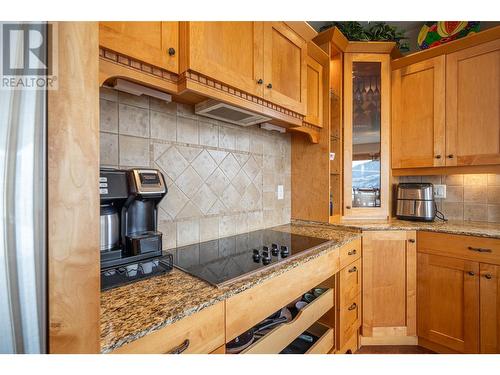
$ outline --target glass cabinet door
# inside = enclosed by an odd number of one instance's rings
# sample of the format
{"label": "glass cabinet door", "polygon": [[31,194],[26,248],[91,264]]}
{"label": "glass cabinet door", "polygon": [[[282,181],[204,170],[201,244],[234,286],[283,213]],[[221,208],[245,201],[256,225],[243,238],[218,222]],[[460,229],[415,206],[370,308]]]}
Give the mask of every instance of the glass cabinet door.
{"label": "glass cabinet door", "polygon": [[389,154],[388,145],[389,108],[388,87],[389,83],[388,56],[382,55],[346,54],[345,64],[345,92],[344,113],[345,119],[344,132],[345,136],[344,141],[344,218],[363,218],[384,219],[388,217],[389,198],[388,185]]}

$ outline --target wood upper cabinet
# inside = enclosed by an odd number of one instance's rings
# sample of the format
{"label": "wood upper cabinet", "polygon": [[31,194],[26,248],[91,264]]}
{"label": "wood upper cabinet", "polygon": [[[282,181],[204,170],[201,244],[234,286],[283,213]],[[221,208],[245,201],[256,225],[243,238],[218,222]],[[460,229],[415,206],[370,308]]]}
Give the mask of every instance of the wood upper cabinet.
{"label": "wood upper cabinet", "polygon": [[461,353],[479,353],[479,263],[466,260],[423,253],[418,252],[417,281],[418,329],[418,336],[434,343]]}
{"label": "wood upper cabinet", "polygon": [[480,322],[481,328],[480,335],[480,343],[481,353],[500,353],[500,266],[487,264],[480,264]]}
{"label": "wood upper cabinet", "polygon": [[183,22],[182,29],[185,34],[187,47],[186,56],[186,66],[180,70],[190,69],[214,79],[262,98],[264,85],[263,66],[263,51],[264,45],[263,22]]}
{"label": "wood upper cabinet", "polygon": [[284,22],[264,22],[264,98],[276,104],[302,114],[306,114],[307,88],[307,67],[306,63],[307,53],[307,42],[289,28]]}
{"label": "wood upper cabinet", "polygon": [[101,46],[136,59],[165,69],[178,74],[179,36],[179,22],[99,22],[99,43]]}
{"label": "wood upper cabinet", "polygon": [[318,127],[323,127],[324,122],[328,116],[328,97],[329,69],[330,57],[322,49],[312,42],[308,42],[307,47],[308,54],[306,59],[307,69],[307,110],[304,122],[314,125]]}
{"label": "wood upper cabinet", "polygon": [[500,39],[492,41],[453,53],[446,56],[446,141],[447,165],[458,166],[500,164]]}
{"label": "wood upper cabinet", "polygon": [[[379,344],[388,344],[415,343],[416,329],[416,231],[368,231],[363,233],[363,306],[362,343]],[[404,338],[409,336],[414,338],[412,342]]]}
{"label": "wood upper cabinet", "polygon": [[445,165],[445,56],[442,55],[398,69],[392,72],[392,168],[436,167]]}

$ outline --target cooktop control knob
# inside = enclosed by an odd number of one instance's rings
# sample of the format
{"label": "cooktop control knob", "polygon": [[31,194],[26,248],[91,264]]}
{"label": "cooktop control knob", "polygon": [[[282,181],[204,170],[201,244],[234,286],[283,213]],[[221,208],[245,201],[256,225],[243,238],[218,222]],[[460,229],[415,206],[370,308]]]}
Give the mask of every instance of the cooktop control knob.
{"label": "cooktop control knob", "polygon": [[272,245],[271,252],[273,256],[278,256],[279,252],[278,245],[273,243]]}
{"label": "cooktop control knob", "polygon": [[253,249],[253,254],[259,254],[259,250],[257,249]]}
{"label": "cooktop control knob", "polygon": [[268,252],[269,250],[268,246],[263,246],[263,250],[264,252]]}
{"label": "cooktop control knob", "polygon": [[281,256],[284,257],[288,256],[289,254],[289,250],[287,246],[281,246]]}
{"label": "cooktop control knob", "polygon": [[253,258],[254,262],[258,263],[260,261],[261,257],[261,256],[258,252],[253,254]]}
{"label": "cooktop control knob", "polygon": [[264,257],[262,258],[262,262],[265,266],[266,265],[270,264],[271,260],[271,257]]}

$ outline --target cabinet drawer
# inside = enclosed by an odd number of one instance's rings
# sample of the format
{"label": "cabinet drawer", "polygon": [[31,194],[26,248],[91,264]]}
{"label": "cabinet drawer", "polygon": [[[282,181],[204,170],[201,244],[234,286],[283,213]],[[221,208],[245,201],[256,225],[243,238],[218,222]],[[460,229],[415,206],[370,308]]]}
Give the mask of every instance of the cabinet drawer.
{"label": "cabinet drawer", "polygon": [[417,246],[418,252],[436,255],[447,256],[480,262],[500,265],[500,239],[488,238],[460,235],[426,232],[417,232]]}
{"label": "cabinet drawer", "polygon": [[340,271],[340,300],[341,304],[345,304],[349,301],[353,300],[361,291],[361,259],[358,259]]}
{"label": "cabinet drawer", "polygon": [[339,317],[340,321],[339,328],[339,347],[342,348],[353,335],[355,335],[361,323],[361,294],[358,294],[354,299],[339,304]]}
{"label": "cabinet drawer", "polygon": [[296,338],[310,327],[323,315],[334,306],[334,294],[333,289],[329,289],[305,307],[298,313],[294,320],[285,324],[281,324],[241,353],[246,354],[273,354],[278,353],[282,350]]}
{"label": "cabinet drawer", "polygon": [[354,240],[340,248],[340,267],[341,269],[345,267],[361,257],[361,238]]}
{"label": "cabinet drawer", "polygon": [[318,257],[308,262],[271,279],[265,281],[261,284],[236,295],[226,300],[226,342],[230,341],[240,334],[244,332],[299,297],[304,293],[315,287],[330,277],[338,271],[338,251],[331,251],[326,254]]}
{"label": "cabinet drawer", "polygon": [[305,353],[307,354],[328,354],[333,349],[334,345],[334,333],[333,329],[323,324],[318,322],[316,323],[307,330],[309,333],[313,334],[319,338],[317,342]]}
{"label": "cabinet drawer", "polygon": [[182,319],[175,323],[135,341],[123,346],[112,352],[118,354],[168,354],[177,349],[183,353],[195,353],[204,354],[212,352],[224,344],[224,302],[216,304],[188,317]]}

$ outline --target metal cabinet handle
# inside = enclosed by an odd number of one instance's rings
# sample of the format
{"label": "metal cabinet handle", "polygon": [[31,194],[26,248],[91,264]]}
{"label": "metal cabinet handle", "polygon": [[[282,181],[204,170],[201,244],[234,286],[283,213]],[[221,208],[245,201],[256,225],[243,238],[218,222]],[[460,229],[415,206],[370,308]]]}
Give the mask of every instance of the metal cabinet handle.
{"label": "metal cabinet handle", "polygon": [[350,311],[351,311],[357,308],[357,304],[355,303],[354,303],[347,309]]}
{"label": "metal cabinet handle", "polygon": [[492,250],[487,248],[479,248],[468,246],[468,250],[479,252],[483,252],[490,253],[492,252]]}
{"label": "metal cabinet handle", "polygon": [[268,89],[272,89],[272,83],[270,83],[266,86]]}
{"label": "metal cabinet handle", "polygon": [[437,159],[441,159],[441,155],[436,155],[435,158]]}
{"label": "metal cabinet handle", "polygon": [[416,242],[415,239],[409,239],[408,241],[411,243],[415,243]]}
{"label": "metal cabinet handle", "polygon": [[169,57],[170,56],[174,56],[176,52],[174,48],[170,47],[168,50]]}
{"label": "metal cabinet handle", "polygon": [[355,266],[348,270],[349,273],[356,272],[357,272],[357,267]]}
{"label": "metal cabinet handle", "polygon": [[258,79],[257,82],[257,84],[261,85],[262,83],[263,85],[263,79]]}
{"label": "metal cabinet handle", "polygon": [[178,346],[167,352],[167,354],[180,354],[184,352],[189,347],[190,343],[189,339],[185,339],[183,343]]}
{"label": "metal cabinet handle", "polygon": [[354,250],[348,252],[348,255],[355,255],[357,253],[356,249],[352,249]]}
{"label": "metal cabinet handle", "polygon": [[471,271],[470,272],[469,270],[468,275],[473,276],[475,275],[475,272]]}
{"label": "metal cabinet handle", "polygon": [[486,279],[489,279],[487,280],[492,279],[492,275],[488,273],[484,275]]}

